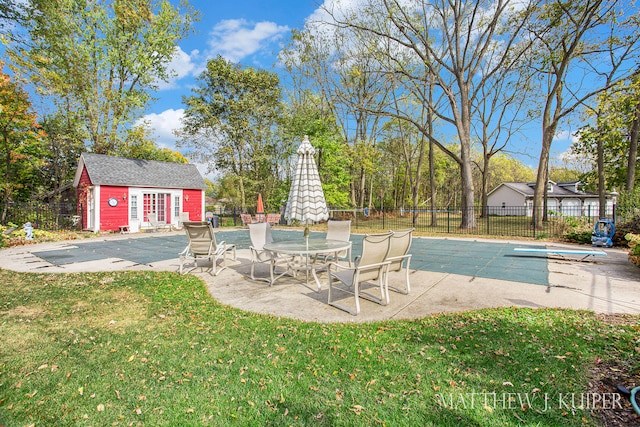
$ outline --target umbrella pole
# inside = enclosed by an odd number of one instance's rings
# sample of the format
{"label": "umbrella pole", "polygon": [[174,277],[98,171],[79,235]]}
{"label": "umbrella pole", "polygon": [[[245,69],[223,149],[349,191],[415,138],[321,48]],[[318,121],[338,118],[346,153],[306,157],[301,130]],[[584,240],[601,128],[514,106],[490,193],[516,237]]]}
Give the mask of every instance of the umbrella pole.
{"label": "umbrella pole", "polygon": [[306,244],[305,265],[306,281],[307,287],[309,283],[309,255],[308,251],[309,245],[309,229],[308,220],[306,220],[305,223],[304,235]]}

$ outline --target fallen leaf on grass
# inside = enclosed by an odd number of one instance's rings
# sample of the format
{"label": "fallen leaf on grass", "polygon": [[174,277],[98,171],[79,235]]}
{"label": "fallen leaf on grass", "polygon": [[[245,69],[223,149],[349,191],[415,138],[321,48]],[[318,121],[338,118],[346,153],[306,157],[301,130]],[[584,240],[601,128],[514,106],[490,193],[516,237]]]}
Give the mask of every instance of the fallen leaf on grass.
{"label": "fallen leaf on grass", "polygon": [[105,405],[104,404],[101,404],[97,405],[97,411],[100,412],[104,412],[105,408]]}
{"label": "fallen leaf on grass", "polygon": [[364,409],[365,408],[360,405],[353,405],[353,406],[350,410],[357,414],[358,415],[364,410]]}

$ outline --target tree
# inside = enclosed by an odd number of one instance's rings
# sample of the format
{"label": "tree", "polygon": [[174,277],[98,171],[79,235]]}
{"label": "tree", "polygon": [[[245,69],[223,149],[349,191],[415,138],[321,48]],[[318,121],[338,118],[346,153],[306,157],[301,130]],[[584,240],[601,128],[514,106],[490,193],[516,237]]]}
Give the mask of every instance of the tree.
{"label": "tree", "polygon": [[198,78],[198,86],[192,90],[194,94],[183,99],[186,106],[183,124],[178,133],[179,138],[178,146],[193,150],[191,156],[209,165],[209,172],[215,171],[236,178],[239,187],[241,208],[245,211],[247,204],[247,190],[259,185],[263,178],[275,179],[281,175],[277,169],[283,158],[287,153],[280,149],[275,128],[281,116],[281,93],[278,76],[274,73],[249,67],[244,68],[219,57],[209,60],[205,69]]}
{"label": "tree", "polygon": [[52,194],[56,197],[60,196],[61,192],[65,185],[72,182],[80,155],[85,150],[83,129],[76,115],[58,113],[43,117],[40,121],[40,125],[44,133],[43,142],[46,148],[43,156],[44,164],[39,171],[39,179],[43,186],[42,192]]}
{"label": "tree", "polygon": [[361,106],[370,106],[385,102],[390,89],[376,81],[375,60],[367,50],[353,43],[348,33],[332,30],[324,22],[308,22],[302,31],[294,32],[291,45],[280,54],[293,78],[297,91],[302,93],[309,89],[322,97],[342,131],[346,151],[352,156],[351,200],[349,205],[358,207],[371,206],[373,202],[373,182],[376,138],[381,126],[379,115],[373,114]]}
{"label": "tree", "polygon": [[151,138],[151,130],[146,122],[128,129],[126,138],[120,145],[114,154],[123,157],[135,159],[155,160],[159,161],[181,163],[188,163],[188,159],[181,153],[167,148],[159,148]]}
{"label": "tree", "polygon": [[578,132],[579,138],[572,146],[572,150],[579,154],[587,157],[595,167],[595,177],[592,172],[585,177],[592,183],[604,182],[602,186],[606,190],[617,188],[632,192],[638,179],[636,171],[636,164],[638,160],[638,128],[640,116],[640,75],[635,75],[630,79],[623,82],[598,96],[598,105],[593,109],[588,110],[587,118],[591,123],[584,126]]}
{"label": "tree", "polygon": [[[462,215],[461,228],[476,228],[476,219],[474,213],[475,194],[472,171],[471,128],[475,104],[481,101],[482,90],[498,72],[512,68],[527,48],[517,45],[522,29],[528,18],[529,2],[517,2],[518,13],[513,13],[516,2],[508,0],[465,2],[461,0],[425,2],[416,0],[368,0],[358,14],[326,9],[336,26],[354,31],[358,35],[352,39],[365,44],[366,48],[378,61],[380,74],[378,80],[415,99],[416,104],[422,104],[436,117],[454,128],[459,144],[459,150],[451,151],[433,133],[429,123],[419,121],[423,116],[412,111],[397,111],[390,108],[380,112],[410,121],[431,141],[458,163],[462,185],[461,209]],[[429,79],[433,79],[433,83],[439,91],[431,99],[423,88]]]}
{"label": "tree", "polygon": [[15,37],[15,26],[23,23],[28,16],[25,12],[25,2],[18,0],[0,0],[0,33],[10,38]]}
{"label": "tree", "polygon": [[[539,76],[543,105],[541,117],[542,141],[534,197],[534,224],[539,227],[546,216],[546,193],[549,171],[549,158],[552,141],[561,122],[600,93],[612,87],[632,74],[636,65],[632,60],[637,54],[639,36],[634,12],[624,11],[629,5],[616,9],[617,3],[612,0],[550,0],[539,7],[530,23],[529,34],[535,44],[534,55],[530,57],[532,72]],[[627,15],[626,20],[619,20]]]}
{"label": "tree", "polygon": [[176,42],[188,34],[197,15],[188,9],[183,11],[164,0],[32,0],[29,9],[30,20],[26,23],[29,40],[29,44],[16,44],[8,51],[21,72],[27,73],[40,94],[53,97],[55,101],[71,105],[71,110],[82,119],[93,153],[114,154],[125,135],[127,127],[141,116],[159,82],[165,81],[170,77],[168,67],[176,49]]}
{"label": "tree", "polygon": [[42,163],[42,147],[41,142],[43,135],[36,121],[36,114],[31,111],[31,104],[25,91],[6,74],[0,72],[0,169],[3,180],[0,184],[0,194],[3,204],[2,221],[6,220],[7,204],[17,196],[28,200],[29,194],[18,194],[26,189],[25,182],[33,182],[32,178]]}
{"label": "tree", "polygon": [[[323,189],[328,206],[340,208],[350,207],[351,171],[354,167],[350,147],[345,144],[336,119],[323,97],[307,91],[301,91],[286,104],[282,126],[285,140],[291,148],[290,154],[293,154],[297,148],[303,135],[307,135],[310,141],[316,150],[316,162]],[[279,203],[285,203],[291,182],[290,175],[284,182],[284,193]],[[295,165],[291,164],[287,166],[286,171],[295,171]]]}

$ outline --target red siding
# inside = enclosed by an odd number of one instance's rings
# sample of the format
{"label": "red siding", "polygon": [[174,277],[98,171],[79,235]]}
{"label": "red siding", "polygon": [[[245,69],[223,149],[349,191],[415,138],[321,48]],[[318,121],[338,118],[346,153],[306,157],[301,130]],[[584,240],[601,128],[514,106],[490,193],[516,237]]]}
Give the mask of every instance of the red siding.
{"label": "red siding", "polygon": [[80,177],[78,185],[76,190],[77,192],[77,215],[81,216],[81,226],[83,230],[88,223],[88,211],[87,207],[88,189],[92,184],[85,166]]}
{"label": "red siding", "polygon": [[[128,187],[110,186],[103,186],[100,187],[100,231],[113,230],[119,230],[121,225],[128,225],[128,198],[124,200],[123,196],[128,194]],[[114,207],[108,205],[109,198],[114,198],[118,201],[118,205]]]}
{"label": "red siding", "polygon": [[193,190],[183,189],[183,205],[182,212],[189,212],[189,219],[192,221],[202,221],[203,194],[202,190]]}

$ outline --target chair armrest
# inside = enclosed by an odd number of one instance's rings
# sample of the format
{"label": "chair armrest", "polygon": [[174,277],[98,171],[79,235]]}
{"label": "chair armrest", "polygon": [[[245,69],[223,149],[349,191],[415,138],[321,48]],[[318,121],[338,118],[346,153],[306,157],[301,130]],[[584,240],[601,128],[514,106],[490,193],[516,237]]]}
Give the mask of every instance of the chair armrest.
{"label": "chair armrest", "polygon": [[393,257],[390,257],[386,258],[386,261],[390,261],[391,262],[405,259],[413,257],[412,256],[412,254],[404,254],[406,255],[401,255]]}
{"label": "chair armrest", "polygon": [[330,262],[327,264],[327,268],[330,272],[332,266],[334,266],[336,267],[336,271],[339,270],[355,270],[355,267],[351,267],[339,264],[340,263],[334,262]]}
{"label": "chair armrest", "polygon": [[382,267],[386,265],[387,266],[391,264],[391,261],[387,260],[386,260],[385,261],[378,263],[369,264],[361,266],[359,265],[354,269],[359,270],[367,270],[376,269]]}
{"label": "chair armrest", "polygon": [[179,256],[182,257],[186,256],[189,252],[190,247],[188,244],[183,251],[179,253]]}
{"label": "chair armrest", "polygon": [[334,266],[338,269],[345,270],[366,270],[375,269],[387,265],[391,264],[391,260],[386,260],[379,263],[369,264],[361,266],[359,265],[354,267],[344,266],[335,262],[329,262],[328,267]]}

